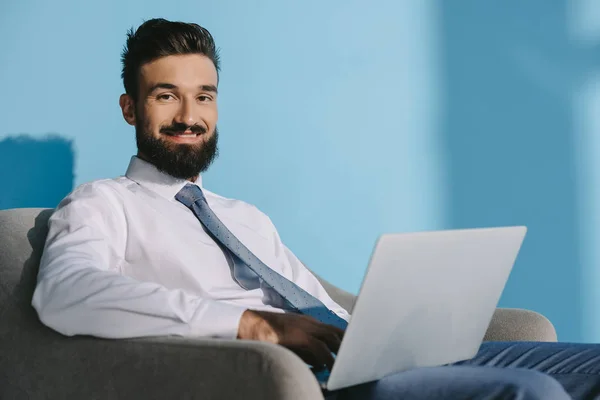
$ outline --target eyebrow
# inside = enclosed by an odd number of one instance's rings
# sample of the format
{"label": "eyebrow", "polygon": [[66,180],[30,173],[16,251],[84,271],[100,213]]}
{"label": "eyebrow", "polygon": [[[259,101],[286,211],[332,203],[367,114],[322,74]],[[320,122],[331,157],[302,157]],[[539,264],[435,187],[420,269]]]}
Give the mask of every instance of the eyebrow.
{"label": "eyebrow", "polygon": [[[159,89],[163,89],[172,90],[179,88],[177,86],[169,83],[159,82],[150,87],[149,93],[151,94],[152,93]],[[200,85],[198,88],[202,91],[208,92],[212,92],[216,94],[218,93],[217,87],[214,85]]]}

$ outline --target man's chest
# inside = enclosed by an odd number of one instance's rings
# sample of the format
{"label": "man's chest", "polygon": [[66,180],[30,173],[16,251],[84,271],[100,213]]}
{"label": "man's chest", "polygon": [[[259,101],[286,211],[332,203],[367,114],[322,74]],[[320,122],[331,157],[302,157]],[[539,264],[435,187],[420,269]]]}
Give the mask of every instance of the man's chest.
{"label": "man's chest", "polygon": [[[222,244],[215,241],[191,212],[183,207],[165,200],[153,199],[125,211],[128,221],[122,254],[121,272],[138,280],[156,282],[168,288],[177,288],[186,289],[198,293],[212,293],[234,291],[239,291],[239,287],[232,278],[234,261]],[[212,207],[213,211],[221,221],[235,236],[244,245],[265,263],[275,270],[280,270],[274,247],[273,238],[260,217],[241,210]]]}

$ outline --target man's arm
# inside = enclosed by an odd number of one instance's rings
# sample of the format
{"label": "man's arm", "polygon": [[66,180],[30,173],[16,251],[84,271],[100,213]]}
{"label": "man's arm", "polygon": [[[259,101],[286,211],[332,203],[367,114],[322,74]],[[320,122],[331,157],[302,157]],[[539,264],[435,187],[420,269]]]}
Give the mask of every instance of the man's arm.
{"label": "man's arm", "polygon": [[139,281],[120,274],[118,266],[126,244],[126,221],[121,202],[111,188],[91,183],[78,189],[61,202],[49,222],[49,232],[40,265],[37,286],[34,293],[32,304],[44,324],[65,335],[84,334],[107,338],[125,338],[168,335],[236,338],[240,319],[246,308],[222,303],[190,294],[181,290],[170,290],[156,283]]}

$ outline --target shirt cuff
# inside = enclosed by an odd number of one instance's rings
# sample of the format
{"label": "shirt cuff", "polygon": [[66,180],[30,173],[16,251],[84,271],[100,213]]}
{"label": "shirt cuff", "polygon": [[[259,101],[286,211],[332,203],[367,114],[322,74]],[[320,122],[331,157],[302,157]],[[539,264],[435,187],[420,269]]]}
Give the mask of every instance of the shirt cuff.
{"label": "shirt cuff", "polygon": [[247,309],[246,307],[241,307],[237,305],[228,304],[220,301],[212,301],[204,306],[198,315],[190,324],[190,333],[192,336],[205,337],[215,337],[229,339],[237,339],[239,325],[242,315]]}

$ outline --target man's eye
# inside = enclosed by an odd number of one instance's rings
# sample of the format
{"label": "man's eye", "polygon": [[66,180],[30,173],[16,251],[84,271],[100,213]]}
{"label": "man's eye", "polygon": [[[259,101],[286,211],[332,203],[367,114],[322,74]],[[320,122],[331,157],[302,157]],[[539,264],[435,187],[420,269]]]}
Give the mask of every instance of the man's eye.
{"label": "man's eye", "polygon": [[205,95],[202,95],[198,97],[198,101],[199,99],[202,103],[203,102],[211,101],[213,99],[209,96]]}
{"label": "man's eye", "polygon": [[161,94],[156,97],[160,100],[169,100],[175,98],[170,94]]}

